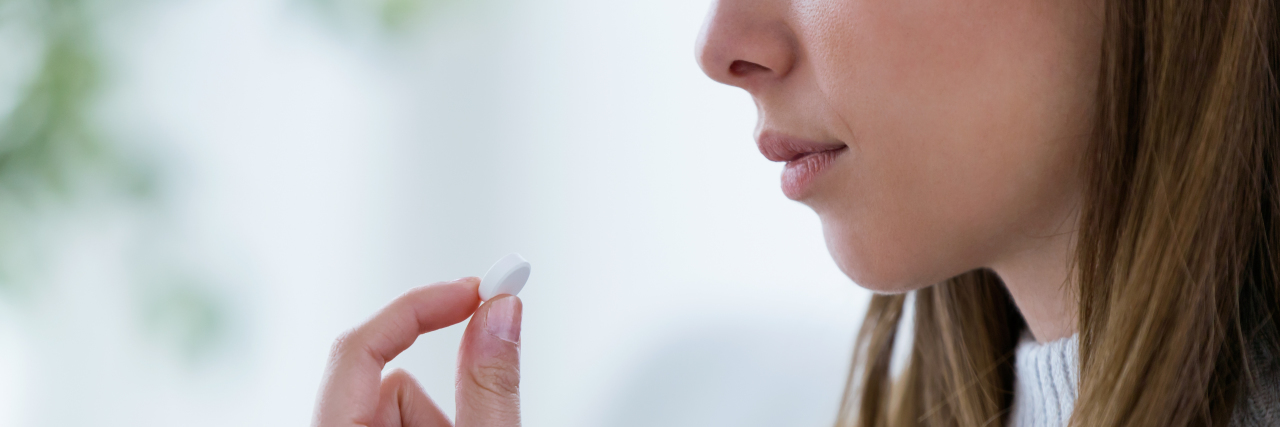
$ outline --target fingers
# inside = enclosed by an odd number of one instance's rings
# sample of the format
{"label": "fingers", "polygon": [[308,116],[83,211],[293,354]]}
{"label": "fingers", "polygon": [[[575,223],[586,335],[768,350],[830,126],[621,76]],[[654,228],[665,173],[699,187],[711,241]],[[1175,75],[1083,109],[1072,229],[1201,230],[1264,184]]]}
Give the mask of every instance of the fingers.
{"label": "fingers", "polygon": [[429,398],[415,379],[405,371],[397,368],[383,379],[380,394],[376,419],[369,427],[452,427],[451,423],[447,417]]}
{"label": "fingers", "polygon": [[459,357],[459,373],[457,393],[457,427],[518,427],[520,423],[519,392],[519,348],[522,308],[520,300],[513,296],[505,295],[493,299],[481,306],[469,324],[465,333]]}
{"label": "fingers", "polygon": [[328,427],[371,424],[375,420],[381,381],[381,372],[386,363],[412,344],[418,335],[461,322],[473,313],[480,302],[477,291],[479,279],[473,277],[451,282],[416,288],[395,299],[367,322],[339,338],[333,346],[318,400],[314,425]]}

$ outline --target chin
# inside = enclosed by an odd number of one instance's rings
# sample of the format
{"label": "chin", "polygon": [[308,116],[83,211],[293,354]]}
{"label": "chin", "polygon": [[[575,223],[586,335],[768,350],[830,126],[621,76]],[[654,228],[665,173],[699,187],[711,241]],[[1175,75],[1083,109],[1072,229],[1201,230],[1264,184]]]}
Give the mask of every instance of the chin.
{"label": "chin", "polygon": [[884,294],[899,294],[927,287],[940,282],[948,276],[930,274],[932,268],[920,262],[923,257],[912,256],[902,240],[880,239],[851,232],[847,228],[830,224],[824,220],[824,237],[829,251],[837,265],[855,284],[874,292]]}

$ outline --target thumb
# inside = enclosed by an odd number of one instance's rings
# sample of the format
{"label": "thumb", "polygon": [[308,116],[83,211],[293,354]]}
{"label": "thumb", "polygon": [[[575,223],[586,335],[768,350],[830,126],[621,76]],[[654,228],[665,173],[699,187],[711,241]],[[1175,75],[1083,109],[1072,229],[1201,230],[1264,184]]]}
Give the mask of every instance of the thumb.
{"label": "thumb", "polygon": [[519,349],[522,308],[521,301],[515,296],[502,295],[487,302],[478,309],[467,326],[459,356],[459,374],[457,392],[457,427],[518,427],[520,423],[519,392]]}

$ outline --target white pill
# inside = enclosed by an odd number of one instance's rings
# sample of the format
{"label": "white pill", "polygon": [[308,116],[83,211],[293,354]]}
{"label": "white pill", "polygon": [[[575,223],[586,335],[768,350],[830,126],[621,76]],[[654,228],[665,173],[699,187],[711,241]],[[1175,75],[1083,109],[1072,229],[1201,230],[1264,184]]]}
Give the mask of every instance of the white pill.
{"label": "white pill", "polygon": [[517,295],[524,286],[530,274],[531,268],[530,264],[518,254],[512,253],[497,261],[488,271],[483,278],[479,287],[479,295],[481,299],[486,301],[498,295],[506,294]]}

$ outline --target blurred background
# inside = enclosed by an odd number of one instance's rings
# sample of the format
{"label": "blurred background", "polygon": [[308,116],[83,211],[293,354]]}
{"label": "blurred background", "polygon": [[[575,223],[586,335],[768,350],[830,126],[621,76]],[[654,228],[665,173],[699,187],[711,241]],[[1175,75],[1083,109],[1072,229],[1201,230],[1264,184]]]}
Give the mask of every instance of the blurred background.
{"label": "blurred background", "polygon": [[[780,194],[777,165],[765,161],[752,143],[755,110],[747,93],[709,81],[696,66],[692,47],[710,0],[595,1],[589,0],[0,0],[0,426],[307,425],[331,341],[409,287],[482,273],[508,252],[521,252],[535,267],[524,293],[522,399],[526,426],[826,426],[834,419],[866,293],[840,273],[826,252],[816,215]],[[390,364],[413,373],[438,403],[452,415],[454,367],[461,325],[427,335]]]}

